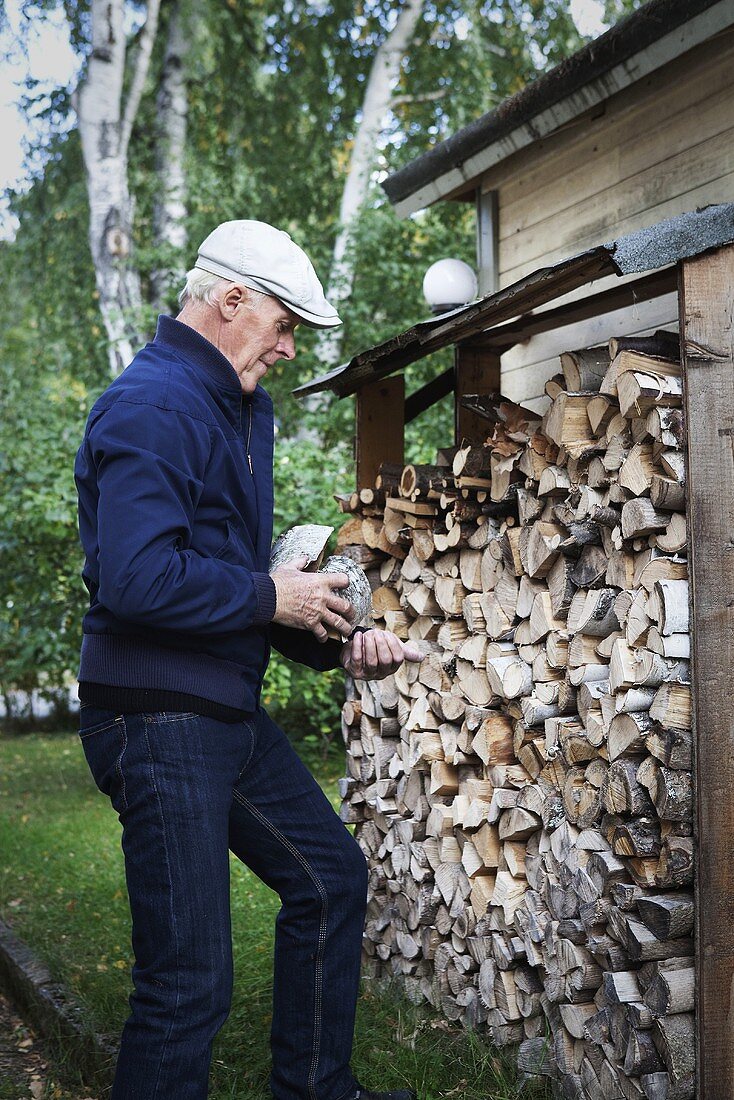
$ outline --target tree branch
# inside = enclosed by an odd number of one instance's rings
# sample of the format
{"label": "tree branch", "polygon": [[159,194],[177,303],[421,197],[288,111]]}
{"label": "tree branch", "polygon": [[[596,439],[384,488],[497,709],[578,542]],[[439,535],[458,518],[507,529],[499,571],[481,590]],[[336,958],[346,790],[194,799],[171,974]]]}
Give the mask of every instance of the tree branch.
{"label": "tree branch", "polygon": [[120,134],[120,154],[126,158],[132,130],[138,110],[149,68],[153,45],[156,37],[160,4],[160,0],[148,0],[146,18],[141,33],[131,85],[124,108]]}
{"label": "tree branch", "polygon": [[444,88],[429,92],[417,94],[404,94],[393,96],[390,101],[390,107],[393,108],[400,105],[427,102],[440,100],[446,96],[449,90],[448,88]]}

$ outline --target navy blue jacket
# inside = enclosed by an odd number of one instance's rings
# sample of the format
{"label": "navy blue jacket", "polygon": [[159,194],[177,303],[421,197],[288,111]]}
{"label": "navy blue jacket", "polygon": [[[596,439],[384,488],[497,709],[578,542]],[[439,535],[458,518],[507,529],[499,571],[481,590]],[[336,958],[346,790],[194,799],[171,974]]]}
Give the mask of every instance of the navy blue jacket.
{"label": "navy blue jacket", "polygon": [[268,573],[273,521],[273,412],[271,399],[259,384],[251,398],[242,394],[238,377],[228,359],[191,327],[162,315],[154,341],[145,346],[93,406],[75,464],[81,541],[85,554],[83,577],[91,602],[83,622],[80,680],[122,687],[179,691],[245,710],[256,709],[272,642],[287,656],[319,669],[337,667],[339,643],[319,644],[310,632],[270,625],[275,609],[275,587]]}

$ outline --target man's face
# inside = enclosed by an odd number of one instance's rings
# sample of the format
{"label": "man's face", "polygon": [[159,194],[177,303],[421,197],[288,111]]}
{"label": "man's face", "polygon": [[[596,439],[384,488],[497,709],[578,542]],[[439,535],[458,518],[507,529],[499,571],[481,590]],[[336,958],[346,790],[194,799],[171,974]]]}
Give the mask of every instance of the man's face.
{"label": "man's face", "polygon": [[249,295],[238,303],[222,335],[227,344],[219,347],[229,359],[239,377],[243,393],[252,394],[258,383],[275,363],[281,359],[290,360],[295,357],[295,342],[294,333],[300,319],[275,297],[255,295]]}

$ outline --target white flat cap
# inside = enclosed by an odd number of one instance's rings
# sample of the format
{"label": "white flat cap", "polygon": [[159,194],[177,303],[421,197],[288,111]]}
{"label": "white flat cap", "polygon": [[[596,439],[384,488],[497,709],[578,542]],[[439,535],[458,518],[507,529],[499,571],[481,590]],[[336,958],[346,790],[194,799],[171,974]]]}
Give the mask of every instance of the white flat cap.
{"label": "white flat cap", "polygon": [[342,323],[335,309],[326,299],[323,288],[307,255],[292,239],[289,234],[266,223],[253,220],[233,220],[221,224],[209,234],[200,246],[195,267],[277,298],[312,328],[332,328]]}

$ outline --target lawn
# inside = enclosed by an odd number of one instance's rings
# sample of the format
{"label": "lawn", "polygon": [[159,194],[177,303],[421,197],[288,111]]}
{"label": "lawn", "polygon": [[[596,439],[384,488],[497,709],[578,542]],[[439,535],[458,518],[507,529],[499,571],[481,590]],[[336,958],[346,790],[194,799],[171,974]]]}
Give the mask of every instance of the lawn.
{"label": "lawn", "polygon": [[[0,915],[46,961],[55,977],[76,994],[95,1030],[117,1037],[126,1016],[132,963],[128,912],[117,817],[92,781],[75,734],[0,736]],[[376,990],[366,983],[359,1006],[353,1070],[368,1086],[394,1088],[416,1085],[423,1100],[453,1096],[460,1100],[509,1100],[519,1094],[509,1058],[493,1050],[483,1036],[455,1029],[430,1013],[403,1002],[395,991]],[[266,1100],[268,1095],[270,1005],[273,925],[279,899],[233,858],[231,899],[235,956],[235,995],[231,1015],[215,1044],[210,1099]],[[336,781],[342,770],[341,755],[336,752],[326,760],[310,760],[323,787],[336,803]],[[531,1100],[543,1100],[549,1094],[541,1087],[522,1093]]]}

